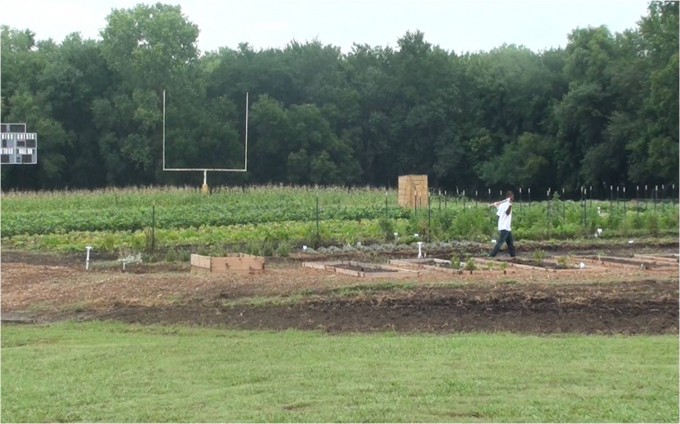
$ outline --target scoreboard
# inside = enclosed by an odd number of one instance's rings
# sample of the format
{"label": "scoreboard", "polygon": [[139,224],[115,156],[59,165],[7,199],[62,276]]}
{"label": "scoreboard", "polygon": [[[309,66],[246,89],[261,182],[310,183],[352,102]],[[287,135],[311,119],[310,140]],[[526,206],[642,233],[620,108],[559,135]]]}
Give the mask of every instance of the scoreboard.
{"label": "scoreboard", "polygon": [[37,134],[26,132],[26,123],[0,123],[0,134],[1,148],[0,164],[4,165],[23,164],[37,164]]}

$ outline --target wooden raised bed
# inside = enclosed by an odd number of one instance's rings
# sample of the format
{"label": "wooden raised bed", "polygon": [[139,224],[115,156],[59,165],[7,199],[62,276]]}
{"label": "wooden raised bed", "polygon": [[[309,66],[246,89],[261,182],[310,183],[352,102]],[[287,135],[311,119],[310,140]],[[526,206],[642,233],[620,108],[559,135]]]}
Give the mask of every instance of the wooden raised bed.
{"label": "wooden raised bed", "polygon": [[655,257],[650,255],[636,255],[633,257],[625,257],[605,256],[601,255],[597,256],[588,256],[587,259],[602,266],[610,266],[627,267],[643,269],[656,268],[678,268],[678,263],[671,259]]}
{"label": "wooden raised bed", "polygon": [[418,259],[393,259],[389,261],[390,264],[415,269],[422,269],[453,273],[459,271],[451,268],[451,261],[437,258],[420,258]]}
{"label": "wooden raised bed", "polygon": [[265,259],[264,257],[245,254],[241,253],[231,254],[224,257],[218,257],[204,256],[196,254],[191,254],[191,266],[192,270],[205,271],[212,273],[245,272],[253,274],[256,273],[263,273],[265,270]]}
{"label": "wooden raised bed", "polygon": [[326,270],[341,274],[349,275],[357,277],[373,278],[386,277],[396,278],[407,277],[417,277],[420,273],[416,271],[382,265],[351,261],[334,261],[330,262],[302,262],[303,267]]}

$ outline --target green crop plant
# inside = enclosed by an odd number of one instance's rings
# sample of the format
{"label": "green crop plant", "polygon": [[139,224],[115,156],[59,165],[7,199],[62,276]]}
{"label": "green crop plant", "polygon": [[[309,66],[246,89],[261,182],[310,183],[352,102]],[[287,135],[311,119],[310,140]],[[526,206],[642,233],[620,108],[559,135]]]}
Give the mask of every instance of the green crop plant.
{"label": "green crop plant", "polygon": [[[2,195],[2,245],[20,249],[74,252],[93,246],[97,251],[114,253],[123,248],[140,251],[177,246],[225,245],[242,246],[260,243],[259,249],[266,249],[265,243],[272,243],[273,251],[283,240],[291,245],[326,246],[392,241],[395,232],[399,234],[395,244],[408,244],[428,237],[430,241],[475,240],[487,239],[496,232],[494,214],[481,204],[452,201],[446,206],[415,210],[398,207],[396,190],[365,188],[315,188],[270,185],[247,187],[215,187],[211,196],[202,195],[197,188],[178,187],[148,187],[87,191],[9,192]],[[519,203],[514,211],[513,230],[518,240],[570,239],[593,236],[597,228],[604,228],[608,238],[671,235],[678,235],[678,208],[659,204],[631,202],[625,213],[622,204],[595,201],[586,203],[552,200],[548,217],[548,202]],[[320,209],[317,222],[317,198]]]}
{"label": "green crop plant", "polygon": [[459,256],[456,254],[451,257],[451,268],[455,270],[460,270],[461,266],[461,262]]}
{"label": "green crop plant", "polygon": [[568,258],[565,256],[560,256],[557,260],[558,265],[562,268],[568,268]]}
{"label": "green crop plant", "polygon": [[474,258],[469,257],[465,262],[465,270],[469,271],[470,273],[471,275],[473,271],[477,269],[475,260],[474,259]]}
{"label": "green crop plant", "polygon": [[544,263],[545,257],[546,257],[546,253],[542,250],[538,249],[533,253],[532,257],[536,264],[540,265],[541,267]]}

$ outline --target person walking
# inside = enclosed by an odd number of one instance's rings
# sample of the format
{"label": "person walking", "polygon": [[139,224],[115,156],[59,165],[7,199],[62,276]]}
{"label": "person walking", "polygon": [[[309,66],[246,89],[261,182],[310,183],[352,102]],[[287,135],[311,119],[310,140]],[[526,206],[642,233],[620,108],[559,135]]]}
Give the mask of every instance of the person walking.
{"label": "person walking", "polygon": [[498,225],[498,229],[500,234],[496,244],[488,256],[495,257],[498,253],[505,242],[507,244],[509,253],[511,257],[515,257],[516,255],[511,229],[512,219],[512,203],[514,200],[514,195],[512,191],[507,191],[506,195],[506,199],[489,204],[489,207],[497,207]]}

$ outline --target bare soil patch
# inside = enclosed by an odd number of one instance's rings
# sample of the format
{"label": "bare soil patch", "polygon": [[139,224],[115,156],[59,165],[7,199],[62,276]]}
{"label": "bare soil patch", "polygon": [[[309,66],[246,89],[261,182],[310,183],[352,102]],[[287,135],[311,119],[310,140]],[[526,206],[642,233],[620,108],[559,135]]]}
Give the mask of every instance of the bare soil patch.
{"label": "bare soil patch", "polygon": [[193,273],[187,264],[132,265],[124,272],[115,267],[85,271],[82,262],[71,258],[27,254],[3,253],[2,270],[2,322],[52,322],[60,320],[115,320],[133,323],[219,326],[227,328],[280,330],[291,329],[348,332],[394,331],[448,333],[473,331],[531,333],[673,334],[678,332],[678,268],[641,269],[612,265],[552,271],[513,268],[480,270],[460,274],[429,270],[405,279],[365,279],[302,267],[294,260],[268,262],[266,273],[256,275]]}

